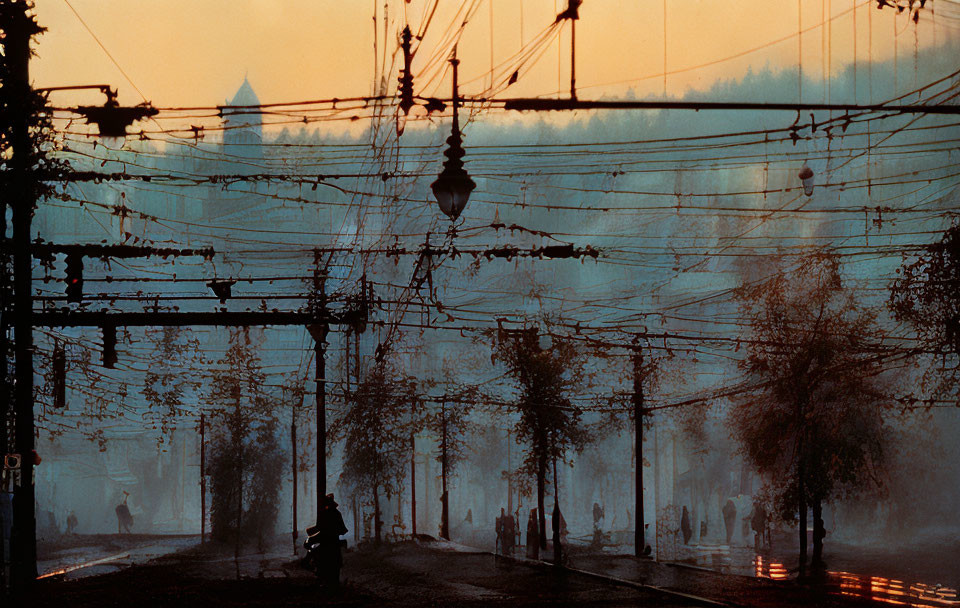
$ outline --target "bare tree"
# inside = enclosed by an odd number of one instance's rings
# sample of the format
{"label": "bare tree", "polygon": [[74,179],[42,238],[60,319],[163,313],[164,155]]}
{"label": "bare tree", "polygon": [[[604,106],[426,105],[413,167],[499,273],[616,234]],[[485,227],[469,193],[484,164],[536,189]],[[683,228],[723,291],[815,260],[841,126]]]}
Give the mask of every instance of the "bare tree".
{"label": "bare tree", "polygon": [[821,518],[822,503],[882,485],[880,471],[884,461],[885,424],[883,411],[887,396],[881,377],[881,359],[873,348],[880,336],[874,313],[860,306],[842,283],[838,258],[827,251],[805,256],[791,272],[782,270],[766,280],[741,287],[737,293],[748,324],[746,356],[739,366],[755,388],[736,402],[731,414],[731,425],[747,459],[766,477],[768,491],[780,516],[790,521],[799,513],[801,576],[806,565],[806,516],[808,505],[814,511],[814,566],[822,565],[823,522]]}

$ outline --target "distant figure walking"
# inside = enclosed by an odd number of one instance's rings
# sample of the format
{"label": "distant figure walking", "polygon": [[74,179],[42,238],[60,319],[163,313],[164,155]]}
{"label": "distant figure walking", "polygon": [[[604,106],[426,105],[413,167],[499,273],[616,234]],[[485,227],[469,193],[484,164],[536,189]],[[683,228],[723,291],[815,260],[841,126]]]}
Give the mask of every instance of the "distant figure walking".
{"label": "distant figure walking", "polygon": [[602,546],[604,539],[601,523],[604,518],[604,510],[596,501],[593,505],[592,513],[593,517],[593,536],[591,545],[597,548]]}
{"label": "distant figure walking", "polygon": [[753,514],[751,518],[751,527],[754,533],[755,549],[760,552],[768,540],[767,536],[767,515],[763,506],[758,502],[754,503]]}
{"label": "distant figure walking", "polygon": [[460,538],[459,540],[465,544],[472,545],[474,541],[474,529],[472,513],[472,509],[468,509],[460,528]]}
{"label": "distant figure walking", "polygon": [[682,511],[681,524],[681,528],[684,544],[687,545],[692,537],[693,530],[691,524],[689,512],[686,506],[683,506]]}
{"label": "distant figure walking", "polygon": [[726,532],[726,542],[728,545],[731,543],[735,527],[737,510],[733,501],[728,499],[724,505],[722,511]]}
{"label": "distant figure walking", "polygon": [[127,500],[129,496],[129,492],[123,491],[123,502],[116,506],[115,510],[118,521],[118,534],[125,533],[130,534],[133,523],[133,518],[127,505]]}
{"label": "distant figure walking", "polygon": [[504,509],[501,509],[501,544],[503,555],[512,555],[516,542],[516,524],[512,514],[506,513]]}
{"label": "distant figure walking", "polygon": [[539,557],[540,542],[537,509],[535,508],[530,511],[527,527],[526,552],[526,558],[537,560]]}
{"label": "distant figure walking", "polygon": [[66,524],[67,528],[66,533],[68,535],[72,535],[76,534],[76,530],[78,523],[78,519],[74,511],[71,511],[68,516],[66,520]]}

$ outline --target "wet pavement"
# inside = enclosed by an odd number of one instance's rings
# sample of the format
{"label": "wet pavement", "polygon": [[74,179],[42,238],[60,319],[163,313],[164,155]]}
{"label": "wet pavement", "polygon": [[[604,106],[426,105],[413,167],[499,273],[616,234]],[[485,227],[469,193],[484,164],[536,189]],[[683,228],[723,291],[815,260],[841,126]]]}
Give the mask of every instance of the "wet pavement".
{"label": "wet pavement", "polygon": [[[727,603],[752,606],[822,605],[854,600],[918,607],[960,606],[957,588],[940,581],[953,581],[958,564],[953,560],[945,560],[927,547],[898,547],[895,553],[889,547],[875,546],[871,548],[833,543],[824,554],[830,566],[821,575],[802,584],[796,583],[797,559],[795,552],[789,557],[779,557],[776,552],[721,545],[684,546],[676,553],[677,561],[659,563],[619,553],[613,548],[598,552],[585,547],[571,547],[571,566],[666,589],[692,593]],[[934,546],[950,552],[950,545],[942,543]]]}
{"label": "wet pavement", "polygon": [[38,573],[41,578],[56,576],[72,579],[118,571],[137,564],[142,564],[161,556],[183,550],[199,543],[199,535],[102,534],[98,535],[75,535],[61,537],[56,543],[46,542],[38,545]]}
{"label": "wet pavement", "polygon": [[383,606],[537,606],[544,605],[689,607],[700,603],[661,593],[619,585],[562,569],[528,566],[448,543],[422,543],[406,542],[377,548],[368,547],[346,553],[341,588],[335,591],[323,588],[312,574],[299,568],[287,545],[273,553],[245,555],[235,562],[229,548],[197,547],[164,556],[114,573],[71,580],[53,576],[39,581],[35,591],[20,605],[38,606],[92,606],[137,604],[139,608],[158,606]]}
{"label": "wet pavement", "polygon": [[[107,535],[72,539],[68,545],[44,551],[43,571],[49,576],[40,581],[43,598],[28,605],[109,605],[111,599],[148,594],[145,606],[220,605],[440,605],[515,606],[553,604],[573,604],[591,606],[688,606],[718,604],[764,608],[775,606],[863,606],[884,603],[922,608],[960,606],[954,587],[904,579],[862,575],[831,569],[817,582],[798,584],[790,562],[743,548],[704,545],[687,547],[677,555],[686,563],[665,563],[618,553],[614,547],[601,552],[582,546],[568,546],[566,569],[558,569],[545,562],[497,558],[486,552],[447,542],[407,542],[375,548],[367,547],[346,553],[342,589],[334,594],[319,587],[314,576],[298,567],[289,540],[275,543],[269,552],[243,554],[236,560],[230,547],[198,546],[196,536]],[[843,564],[836,549],[830,560]]]}

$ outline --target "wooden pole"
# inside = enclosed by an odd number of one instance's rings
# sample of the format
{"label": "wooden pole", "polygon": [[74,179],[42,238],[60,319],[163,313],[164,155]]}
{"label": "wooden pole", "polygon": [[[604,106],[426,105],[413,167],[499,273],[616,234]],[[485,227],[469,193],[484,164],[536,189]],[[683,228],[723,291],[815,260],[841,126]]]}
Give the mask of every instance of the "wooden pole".
{"label": "wooden pole", "polygon": [[441,537],[447,540],[450,540],[449,525],[449,519],[447,483],[447,427],[445,413],[445,401],[441,401],[441,464],[442,492],[441,499],[442,503],[441,524]]}
{"label": "wooden pole", "polygon": [[295,411],[291,420],[291,435],[292,457],[291,461],[292,477],[292,519],[292,532],[293,552],[296,556],[298,549],[298,508],[297,449],[297,440],[295,415]]}
{"label": "wooden pole", "polygon": [[28,2],[8,2],[4,4],[5,61],[8,71],[4,86],[4,95],[9,104],[9,141],[14,150],[8,161],[9,174],[3,195],[12,209],[12,240],[9,244],[12,251],[14,284],[13,307],[15,377],[14,394],[15,451],[21,455],[20,483],[14,487],[13,526],[11,541],[11,584],[16,589],[27,589],[37,577],[34,463],[35,436],[34,415],[33,319],[31,225],[35,204],[32,143],[29,128],[32,112],[30,104],[33,93],[29,76],[30,43],[32,35],[41,31],[34,19],[27,13],[31,6]]}
{"label": "wooden pole", "polygon": [[640,557],[643,553],[645,545],[644,514],[643,505],[643,407],[644,403],[642,370],[643,364],[643,355],[639,345],[635,343],[633,360],[634,370],[634,387],[633,398],[635,425],[635,462],[635,556]]}
{"label": "wooden pole", "polygon": [[201,410],[200,419],[200,482],[201,504],[201,543],[205,543],[206,531],[206,483],[205,460],[205,415]]}

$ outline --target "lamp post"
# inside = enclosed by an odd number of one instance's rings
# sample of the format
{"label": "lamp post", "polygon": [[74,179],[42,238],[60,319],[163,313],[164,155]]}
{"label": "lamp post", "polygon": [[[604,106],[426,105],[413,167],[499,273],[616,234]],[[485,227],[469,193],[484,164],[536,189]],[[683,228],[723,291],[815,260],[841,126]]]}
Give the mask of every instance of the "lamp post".
{"label": "lamp post", "polygon": [[447,158],[438,177],[431,185],[435,197],[442,211],[453,220],[457,219],[469,200],[470,194],[476,186],[465,169],[462,158],[465,154],[462,144],[462,137],[460,132],[458,114],[459,107],[458,86],[458,67],[459,63],[454,49],[454,55],[450,60],[453,70],[453,116],[452,133],[447,139],[448,149],[443,153]]}

